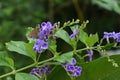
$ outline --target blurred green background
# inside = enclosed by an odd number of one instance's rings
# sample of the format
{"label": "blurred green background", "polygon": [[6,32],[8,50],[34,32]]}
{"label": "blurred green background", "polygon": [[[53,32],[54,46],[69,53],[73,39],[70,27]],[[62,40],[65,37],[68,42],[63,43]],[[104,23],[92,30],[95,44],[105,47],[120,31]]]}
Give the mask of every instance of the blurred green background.
{"label": "blurred green background", "polygon": [[[0,0],[0,51],[4,51],[6,50],[5,46],[5,42],[7,42],[11,40],[15,40],[20,41],[20,40],[27,41],[26,37],[25,36],[25,28],[28,27],[35,27],[35,25],[42,22],[43,21],[50,21],[53,23],[59,21],[63,24],[63,22],[74,19],[80,19],[81,21],[81,22],[85,20],[89,20],[89,23],[86,30],[89,33],[94,33],[98,32],[101,38],[102,36],[104,31],[114,31],[119,32],[120,26],[120,0]],[[26,65],[30,63],[28,62],[25,63],[27,64],[22,64],[22,63],[26,58],[29,62],[29,59],[26,57],[22,56],[23,60],[18,60],[22,57],[19,57],[19,54],[11,54],[10,56],[14,58],[16,62],[17,59],[17,65],[15,66],[21,67],[22,65]],[[8,70],[2,70],[3,73]]]}
{"label": "blurred green background", "polygon": [[60,21],[62,24],[65,20],[66,21],[74,19],[80,19],[82,23],[83,20],[89,20],[90,22],[87,28],[87,32],[92,33],[98,32],[100,34],[104,34],[101,32],[106,31],[119,31],[120,23],[120,1],[118,0],[0,0],[0,45],[0,50],[2,50],[2,48],[1,46],[4,45],[5,42],[12,40],[26,40],[25,35],[24,37],[25,31],[25,27],[33,27],[37,24],[42,22],[43,21],[48,21],[48,20],[52,22]]}
{"label": "blurred green background", "polygon": [[[52,22],[60,21],[62,24],[65,20],[66,21],[74,19],[80,19],[82,23],[83,20],[89,20],[90,22],[87,28],[87,32],[92,33],[98,32],[100,34],[104,34],[101,32],[106,31],[119,31],[120,23],[120,1],[118,0],[0,0],[0,42],[1,46],[4,45],[5,42],[12,40],[26,40],[25,35],[24,37],[25,31],[25,27],[33,27],[37,24],[42,22],[43,21],[48,21],[48,20]],[[0,47],[0,51],[2,48],[3,47]]]}

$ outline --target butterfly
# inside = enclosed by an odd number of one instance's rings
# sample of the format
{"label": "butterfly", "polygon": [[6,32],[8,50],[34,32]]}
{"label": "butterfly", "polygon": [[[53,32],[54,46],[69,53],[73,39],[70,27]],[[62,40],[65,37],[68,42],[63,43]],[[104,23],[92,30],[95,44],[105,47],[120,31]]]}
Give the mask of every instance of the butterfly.
{"label": "butterfly", "polygon": [[28,35],[29,38],[39,38],[39,33],[40,25],[39,24],[37,25],[36,26]]}

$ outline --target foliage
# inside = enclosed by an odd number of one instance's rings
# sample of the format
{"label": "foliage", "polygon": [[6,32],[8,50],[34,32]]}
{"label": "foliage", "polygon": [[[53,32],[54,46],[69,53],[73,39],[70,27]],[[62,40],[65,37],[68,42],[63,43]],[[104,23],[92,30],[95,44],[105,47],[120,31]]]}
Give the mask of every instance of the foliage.
{"label": "foliage", "polygon": [[111,11],[115,11],[116,13],[120,14],[120,1],[118,0],[92,0],[92,3],[97,5],[103,8]]}
{"label": "foliage", "polygon": [[[6,46],[8,50],[16,52],[21,55],[29,57],[29,58],[34,61],[30,64],[21,68],[17,69],[14,63],[14,61],[11,57],[10,58],[6,52],[0,52],[0,66],[6,66],[11,68],[10,72],[1,75],[0,78],[3,79],[7,79],[8,75],[12,80],[12,76],[9,76],[13,74],[15,75],[15,80],[45,80],[43,79],[52,80],[57,80],[55,79],[62,80],[89,80],[87,79],[94,80],[108,80],[119,79],[119,64],[120,66],[119,61],[120,55],[115,55],[109,56],[105,49],[111,49],[112,47],[116,48],[120,46],[115,43],[119,43],[119,33],[111,32],[113,33],[104,33],[104,35],[102,39],[100,39],[97,33],[95,34],[90,34],[90,35],[83,30],[85,29],[88,22],[88,21],[83,22],[80,26],[79,24],[79,20],[74,21],[73,19],[70,23],[70,21],[64,23],[63,26],[59,27],[61,23],[56,23],[53,25],[49,22],[45,22],[41,23],[41,26],[39,34],[42,34],[42,30],[43,31],[47,30],[47,33],[44,34],[35,39],[27,39],[31,41],[26,42],[20,41],[11,41],[6,43]],[[56,48],[57,48],[56,41],[59,37],[60,38],[72,47],[74,49],[72,51],[64,52],[58,52]],[[95,60],[92,56],[96,53],[82,53],[85,51],[90,51],[88,50],[96,51],[100,54],[103,56]],[[72,32],[71,36],[68,33],[65,29],[66,28],[70,28]],[[78,48],[76,47],[82,44],[83,44],[87,47],[83,48]],[[75,72],[77,68],[80,70],[80,74],[76,74]],[[107,45],[103,45],[103,40],[107,40]],[[114,38],[114,41],[112,42],[109,41],[109,38]],[[92,61],[88,59],[86,61],[85,57],[93,59]],[[71,67],[75,68],[74,72],[71,71]],[[41,51],[37,52],[39,49],[37,48],[41,48]],[[29,72],[24,72],[28,68]],[[52,29],[52,34],[49,33],[51,29]],[[46,40],[45,45],[43,40]],[[48,56],[47,59],[43,57]],[[33,68],[31,72],[30,71],[31,68]],[[28,30],[31,32],[30,28]],[[83,43],[78,43],[79,41]],[[46,44],[47,42],[48,40],[48,44]],[[70,67],[70,69],[68,68],[66,67]],[[27,74],[30,72],[31,74]],[[48,36],[47,38],[45,37]],[[38,41],[43,41],[41,42]],[[49,47],[46,46],[48,45]],[[42,60],[40,59],[43,58]],[[113,74],[116,73],[115,75]]]}
{"label": "foliage", "polygon": [[[47,13],[45,12],[44,5],[41,4],[45,2],[42,1],[39,1],[39,0],[35,2],[34,1],[24,0],[10,1],[12,0],[1,0],[0,3],[0,33],[1,31],[0,36],[1,39],[2,37],[2,40],[0,40],[0,43],[3,48],[3,49],[1,47],[0,50],[3,50],[4,49],[4,44],[3,43],[7,42],[5,41],[10,41],[11,39],[16,40],[26,40],[23,35],[24,33],[25,35],[25,27],[32,22],[32,24],[28,26],[32,26],[36,24],[36,23],[40,23],[40,21],[43,21],[41,20],[46,19]],[[9,31],[9,35],[8,33]]]}
{"label": "foliage", "polygon": [[[96,49],[97,44],[101,44],[100,39],[103,35],[103,31],[113,31],[119,32],[119,22],[120,24],[119,16],[120,12],[119,5],[119,0],[77,0],[79,5],[78,6],[81,8],[77,11],[75,7],[76,5],[74,4],[73,4],[72,0],[37,0],[33,1],[25,0],[1,0],[0,3],[0,57],[0,75],[2,75],[6,73],[14,74],[14,67],[16,71],[18,69],[18,72],[15,72],[20,76],[30,72],[30,70],[34,64],[32,65],[28,68],[22,69],[21,68],[37,61],[39,54],[38,54],[32,49],[34,45],[34,43],[33,39],[27,37],[26,39],[24,36],[25,32],[25,28],[28,26],[32,26],[32,27],[44,20],[44,21],[48,20],[54,22],[59,21],[61,22],[60,27],[63,27],[57,31],[56,32],[55,36],[59,36],[60,37],[56,40],[50,39],[48,42],[49,46],[48,50],[43,51],[43,52],[40,56],[40,60],[38,61],[43,61],[49,58],[53,57],[53,55],[58,56],[59,54],[59,57],[49,62],[45,63],[40,63],[40,66],[45,65],[51,65],[51,69],[53,69],[49,75],[48,74],[48,79],[58,79],[58,76],[61,76],[60,80],[65,80],[61,77],[63,76],[69,80],[70,78],[66,73],[66,71],[59,65],[63,62],[69,62],[73,55],[77,60],[77,65],[84,66],[84,65],[89,67],[83,67],[84,72],[82,71],[81,77],[77,77],[84,80],[84,75],[85,75],[89,76],[85,78],[88,80],[89,79],[93,80],[98,78],[103,79],[105,74],[107,74],[108,73],[107,69],[108,69],[107,67],[103,68],[103,69],[106,73],[102,74],[103,73],[101,69],[102,69],[102,68],[100,68],[105,66],[103,64],[98,62],[98,60],[92,60],[93,64],[92,65],[91,62],[85,60],[88,59],[87,51],[86,51],[88,48],[93,49],[94,45],[96,47],[93,51],[94,53],[93,58],[99,57],[103,55],[107,57],[106,54],[98,54],[99,52],[102,53],[101,51],[97,52]],[[64,22],[70,19],[75,19],[77,18],[82,19],[76,15],[83,13],[83,18],[86,19],[90,20],[90,21],[87,28],[81,29],[80,30],[79,38],[77,39],[78,43],[76,43],[76,40],[70,40],[69,36],[79,24],[79,20],[76,20],[76,22],[72,21]],[[116,69],[116,67],[114,71],[114,67],[113,67],[110,62],[109,66],[113,68],[109,68],[110,77],[113,80],[115,76],[117,80],[120,76],[116,76],[120,73],[117,74]],[[110,43],[103,46],[102,49],[107,50],[109,50],[115,46],[115,42],[111,43]],[[14,80],[14,75],[5,77],[1,79],[0,80]],[[72,51],[76,45],[77,44],[77,49],[81,49],[82,50],[78,50],[76,56]],[[29,27],[28,30],[28,34],[25,35],[27,35],[30,33],[33,28]],[[117,61],[116,59],[120,57],[118,55],[117,58],[112,58],[117,62],[115,63],[119,63],[118,59]],[[87,27],[86,26],[86,24],[81,24],[81,26]],[[89,69],[94,63],[95,67],[93,65],[93,68]],[[103,44],[106,44],[105,40],[103,40]],[[107,64],[107,60],[102,59],[105,60],[102,62],[106,61],[105,64]],[[10,51],[7,51],[5,45],[7,45],[7,49]],[[84,61],[90,63],[86,63],[83,65]],[[95,72],[91,72],[95,69],[97,70]],[[88,74],[92,74],[94,73],[94,75],[87,75]],[[28,39],[29,43],[25,40]],[[55,67],[54,64],[59,66]],[[76,13],[80,11],[82,12],[80,13]],[[90,36],[90,33],[92,33],[92,36]],[[102,72],[100,73],[96,74],[100,71]],[[100,65],[98,66],[96,68],[96,65]],[[20,72],[19,69],[21,69],[22,70]],[[98,75],[102,75],[103,77],[102,77]],[[116,72],[116,75],[113,74]],[[62,34],[60,33],[64,33],[64,35]],[[117,69],[119,72],[119,68]],[[93,76],[97,75],[97,77]],[[59,74],[55,73],[60,73],[60,75]],[[100,60],[102,60],[101,57]],[[88,47],[85,46],[90,46]],[[85,47],[85,52],[84,50]]]}

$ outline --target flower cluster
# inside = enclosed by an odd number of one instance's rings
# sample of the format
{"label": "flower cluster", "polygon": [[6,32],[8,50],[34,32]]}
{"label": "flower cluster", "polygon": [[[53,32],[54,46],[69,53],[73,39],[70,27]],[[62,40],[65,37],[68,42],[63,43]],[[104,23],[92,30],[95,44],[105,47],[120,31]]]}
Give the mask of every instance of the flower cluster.
{"label": "flower cluster", "polygon": [[103,39],[107,39],[112,38],[116,40],[118,42],[120,42],[120,32],[116,33],[115,32],[111,32],[107,33],[109,32],[104,32],[104,34]]}
{"label": "flower cluster", "polygon": [[82,67],[78,66],[75,66],[76,62],[75,58],[72,58],[72,59],[71,63],[69,63],[63,64],[63,68],[64,66],[67,72],[68,71],[72,73],[72,76],[76,76],[76,77],[81,75]]}
{"label": "flower cluster", "polygon": [[37,68],[33,68],[30,73],[31,74],[37,76],[41,76],[44,77],[42,76],[47,75],[51,72],[50,71],[48,66],[43,66],[41,69]]}
{"label": "flower cluster", "polygon": [[52,36],[53,36],[53,31],[57,25],[56,23],[52,26],[53,25],[49,22],[42,22],[41,24],[41,28],[39,30],[39,38],[36,39],[36,43],[35,43],[33,48],[36,52],[41,53],[42,51],[43,50],[48,48],[48,38]]}
{"label": "flower cluster", "polygon": [[35,43],[33,48],[36,52],[41,53],[43,49],[47,49],[48,47],[48,42],[40,39],[36,39],[36,43]]}
{"label": "flower cluster", "polygon": [[30,73],[31,74],[37,76],[39,76],[40,72],[40,69],[38,68],[33,68]]}
{"label": "flower cluster", "polygon": [[50,73],[49,66],[43,66],[40,71],[41,71],[41,74],[44,75],[44,74],[48,75]]}

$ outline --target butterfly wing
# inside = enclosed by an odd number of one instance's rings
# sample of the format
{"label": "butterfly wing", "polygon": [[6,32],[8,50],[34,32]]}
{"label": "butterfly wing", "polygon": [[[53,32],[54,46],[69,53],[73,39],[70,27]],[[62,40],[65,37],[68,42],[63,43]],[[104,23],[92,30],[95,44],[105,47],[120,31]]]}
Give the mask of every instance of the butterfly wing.
{"label": "butterfly wing", "polygon": [[28,37],[33,38],[39,38],[39,33],[40,25],[38,24],[28,35]]}

